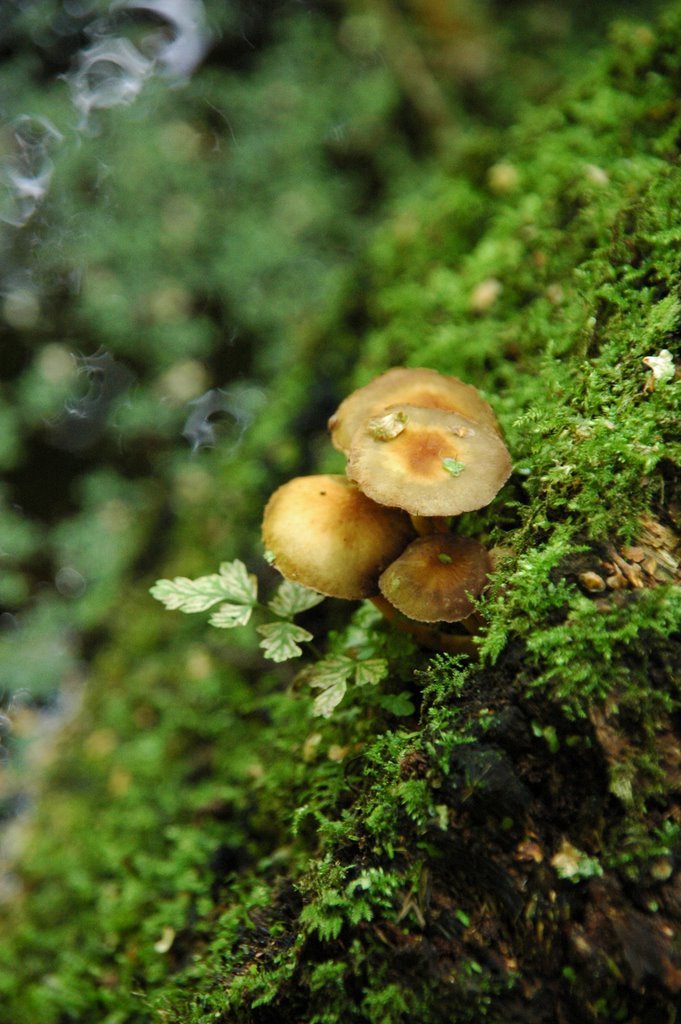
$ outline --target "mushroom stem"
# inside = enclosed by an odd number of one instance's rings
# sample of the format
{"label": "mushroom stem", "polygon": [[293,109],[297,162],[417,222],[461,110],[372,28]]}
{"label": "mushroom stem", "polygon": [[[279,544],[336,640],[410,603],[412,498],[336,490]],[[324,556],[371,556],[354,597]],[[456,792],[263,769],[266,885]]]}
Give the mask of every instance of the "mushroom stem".
{"label": "mushroom stem", "polygon": [[449,533],[449,528],[447,517],[437,516],[431,517],[416,515],[410,515],[411,522],[416,532],[420,536],[425,536],[437,533]]}
{"label": "mushroom stem", "polygon": [[468,616],[460,621],[460,625],[464,627],[469,634],[473,636],[478,635],[484,623],[484,618],[478,611],[474,611]]}
{"label": "mushroom stem", "polygon": [[369,599],[388,621],[400,630],[412,636],[416,642],[421,646],[444,653],[458,654],[463,653],[473,657],[477,656],[477,648],[471,636],[462,636],[443,632],[435,628],[432,624],[416,622],[403,615],[396,609],[380,594]]}

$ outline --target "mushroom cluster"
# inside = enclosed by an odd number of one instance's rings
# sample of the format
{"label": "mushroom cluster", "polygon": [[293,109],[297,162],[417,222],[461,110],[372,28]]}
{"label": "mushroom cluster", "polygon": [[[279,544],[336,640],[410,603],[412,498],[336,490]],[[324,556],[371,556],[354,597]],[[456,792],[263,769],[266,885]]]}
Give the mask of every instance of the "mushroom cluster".
{"label": "mushroom cluster", "polygon": [[262,534],[273,564],[284,577],[327,595],[349,599],[371,598],[384,613],[423,644],[447,650],[472,650],[471,639],[446,634],[432,624],[457,622],[472,627],[473,601],[483,591],[491,565],[489,553],[475,540],[450,533],[449,518],[487,506],[511,474],[511,461],[492,409],[474,387],[430,369],[393,368],[347,397],[328,422],[333,445],[347,456],[346,475],[299,476],[274,492],[265,509]]}

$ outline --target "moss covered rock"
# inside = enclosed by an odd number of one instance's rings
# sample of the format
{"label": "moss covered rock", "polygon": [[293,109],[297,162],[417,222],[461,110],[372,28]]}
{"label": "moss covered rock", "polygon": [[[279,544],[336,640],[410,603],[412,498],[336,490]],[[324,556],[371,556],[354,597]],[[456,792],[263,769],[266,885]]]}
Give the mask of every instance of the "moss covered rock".
{"label": "moss covered rock", "polygon": [[[674,1020],[681,987],[680,773],[679,699],[681,644],[678,339],[679,335],[681,10],[674,3],[655,27],[621,26],[587,76],[500,136],[478,135],[456,153],[455,169],[427,168],[387,212],[348,283],[334,295],[334,316],[296,333],[295,360],[273,351],[258,364],[279,374],[276,394],[241,443],[238,460],[218,447],[198,464],[167,467],[168,494],[150,514],[165,541],[107,606],[108,640],[97,649],[84,699],[43,768],[35,810],[13,826],[18,848],[7,883],[0,965],[1,1015],[9,1022],[289,1022],[299,1024]],[[383,621],[373,607],[323,604],[303,619],[326,656],[384,660],[387,674],[379,683],[355,678],[329,718],[312,715],[311,674],[263,668],[254,633],[224,635],[154,606],[145,589],[156,575],[185,574],[239,554],[255,569],[258,505],[290,470],[339,471],[339,456],[322,443],[325,415],[348,388],[399,362],[456,374],[480,387],[498,415],[515,462],[511,480],[489,508],[463,517],[460,529],[498,548],[497,570],[485,601],[479,660],[425,653]]]}

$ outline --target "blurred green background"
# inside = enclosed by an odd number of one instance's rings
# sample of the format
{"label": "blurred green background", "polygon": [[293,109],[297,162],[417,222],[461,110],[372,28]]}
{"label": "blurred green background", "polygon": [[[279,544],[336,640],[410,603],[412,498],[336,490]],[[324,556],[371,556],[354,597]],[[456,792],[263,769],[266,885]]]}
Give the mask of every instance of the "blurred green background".
{"label": "blurred green background", "polygon": [[[0,707],[49,706],[68,680],[82,678],[90,651],[100,643],[124,580],[142,578],[164,553],[172,518],[188,503],[214,507],[213,533],[176,557],[187,574],[213,559],[257,549],[256,525],[262,498],[283,476],[313,460],[326,417],[344,392],[369,315],[363,303],[362,256],[368,238],[397,197],[420,193],[432,169],[482,178],[508,125],[518,120],[525,103],[544,100],[588,59],[612,14],[652,15],[655,3],[468,2],[461,0],[248,3],[192,2],[151,5],[43,1],[5,4],[0,42],[0,279],[1,283],[0,486]],[[273,437],[267,469],[240,457],[246,435],[273,427],[263,422],[293,366],[307,385],[289,398],[289,433]]]}

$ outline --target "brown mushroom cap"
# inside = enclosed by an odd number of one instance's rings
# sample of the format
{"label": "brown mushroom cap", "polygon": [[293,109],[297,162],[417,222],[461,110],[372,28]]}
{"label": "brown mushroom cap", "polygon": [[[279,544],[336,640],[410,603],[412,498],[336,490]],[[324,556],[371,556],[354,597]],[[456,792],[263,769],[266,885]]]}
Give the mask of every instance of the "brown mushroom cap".
{"label": "brown mushroom cap", "polygon": [[406,404],[387,408],[380,420],[381,426],[387,420],[394,425],[394,432],[377,428],[375,419],[355,432],[348,460],[347,473],[363,492],[379,503],[403,509],[416,516],[450,516],[484,507],[492,500],[512,471],[510,456],[500,436],[494,431],[455,413],[433,408],[422,408]]}
{"label": "brown mushroom cap", "polygon": [[353,600],[378,594],[378,575],[391,563],[415,535],[407,514],[399,510],[378,505],[360,491],[343,475],[317,475],[292,479],[273,493],[265,509],[262,530],[264,546],[274,554],[274,564],[284,577],[327,595]]}
{"label": "brown mushroom cap", "polygon": [[469,594],[476,598],[484,588],[493,564],[485,548],[474,539],[446,534],[434,534],[416,539],[404,551],[383,573],[379,580],[380,591],[388,602],[409,618],[422,622],[454,622],[468,617],[475,608]]}
{"label": "brown mushroom cap", "polygon": [[354,392],[344,400],[329,421],[332,442],[337,449],[344,452],[349,450],[354,433],[370,418],[379,414],[388,406],[405,403],[417,406],[450,410],[499,432],[499,426],[491,406],[485,401],[476,389],[455,377],[443,375],[434,370],[426,368],[393,368]]}

